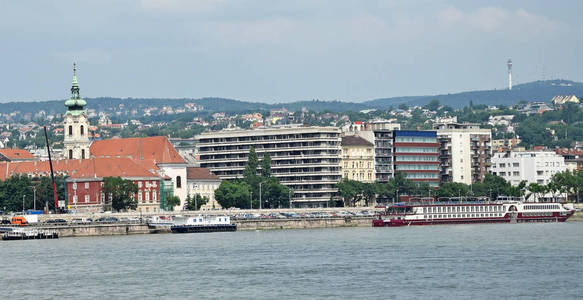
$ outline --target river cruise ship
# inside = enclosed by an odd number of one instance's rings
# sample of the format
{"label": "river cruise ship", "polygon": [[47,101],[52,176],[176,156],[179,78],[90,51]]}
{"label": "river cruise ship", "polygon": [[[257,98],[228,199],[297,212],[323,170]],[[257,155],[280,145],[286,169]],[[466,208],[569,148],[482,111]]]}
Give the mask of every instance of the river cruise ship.
{"label": "river cruise ship", "polygon": [[399,203],[388,206],[384,212],[376,216],[372,222],[373,227],[423,225],[456,224],[491,223],[511,223],[534,222],[565,222],[574,212],[573,204],[551,203],[533,203],[514,201],[490,201],[464,202],[438,202],[424,203]]}

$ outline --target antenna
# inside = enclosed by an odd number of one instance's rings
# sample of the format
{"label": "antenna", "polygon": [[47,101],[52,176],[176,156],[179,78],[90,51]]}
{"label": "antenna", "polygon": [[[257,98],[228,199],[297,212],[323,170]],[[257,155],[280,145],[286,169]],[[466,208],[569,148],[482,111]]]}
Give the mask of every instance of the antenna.
{"label": "antenna", "polygon": [[512,60],[510,59],[509,58],[507,62],[508,72],[508,89],[511,90],[512,88]]}

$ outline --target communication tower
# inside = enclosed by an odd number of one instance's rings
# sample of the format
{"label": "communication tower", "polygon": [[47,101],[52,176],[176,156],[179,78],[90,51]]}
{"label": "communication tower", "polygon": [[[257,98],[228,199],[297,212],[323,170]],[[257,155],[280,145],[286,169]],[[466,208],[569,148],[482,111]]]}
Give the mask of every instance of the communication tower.
{"label": "communication tower", "polygon": [[510,58],[507,62],[508,72],[508,89],[511,90],[512,88],[512,62]]}

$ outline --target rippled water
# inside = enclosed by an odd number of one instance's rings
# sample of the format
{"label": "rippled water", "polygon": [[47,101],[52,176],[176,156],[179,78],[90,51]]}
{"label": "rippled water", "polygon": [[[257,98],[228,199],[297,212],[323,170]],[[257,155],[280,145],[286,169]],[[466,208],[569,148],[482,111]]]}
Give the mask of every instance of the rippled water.
{"label": "rippled water", "polygon": [[583,297],[583,221],[569,223],[429,226],[396,228],[355,228],[260,231],[225,233],[143,235],[0,242],[0,279],[1,295],[15,299],[28,298],[124,299],[165,298],[177,299],[234,298],[292,299],[299,298],[329,298],[333,299],[360,298],[400,299],[407,298],[545,298],[562,299]]}

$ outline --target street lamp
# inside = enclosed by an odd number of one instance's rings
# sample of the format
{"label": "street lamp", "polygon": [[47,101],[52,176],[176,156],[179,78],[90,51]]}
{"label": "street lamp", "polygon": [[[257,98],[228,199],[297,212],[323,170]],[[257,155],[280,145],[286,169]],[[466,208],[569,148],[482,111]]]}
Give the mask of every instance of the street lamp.
{"label": "street lamp", "polygon": [[262,191],[261,193],[262,182],[260,182],[259,185],[259,208],[261,211],[262,207]]}
{"label": "street lamp", "polygon": [[250,208],[248,209],[252,209],[252,194],[253,194],[251,190],[250,193]]}
{"label": "street lamp", "polygon": [[288,200],[290,209],[292,208],[291,193],[291,189],[289,189],[288,192]]}
{"label": "street lamp", "polygon": [[25,208],[25,196],[27,195],[23,195],[22,206],[22,211],[24,214]]}

